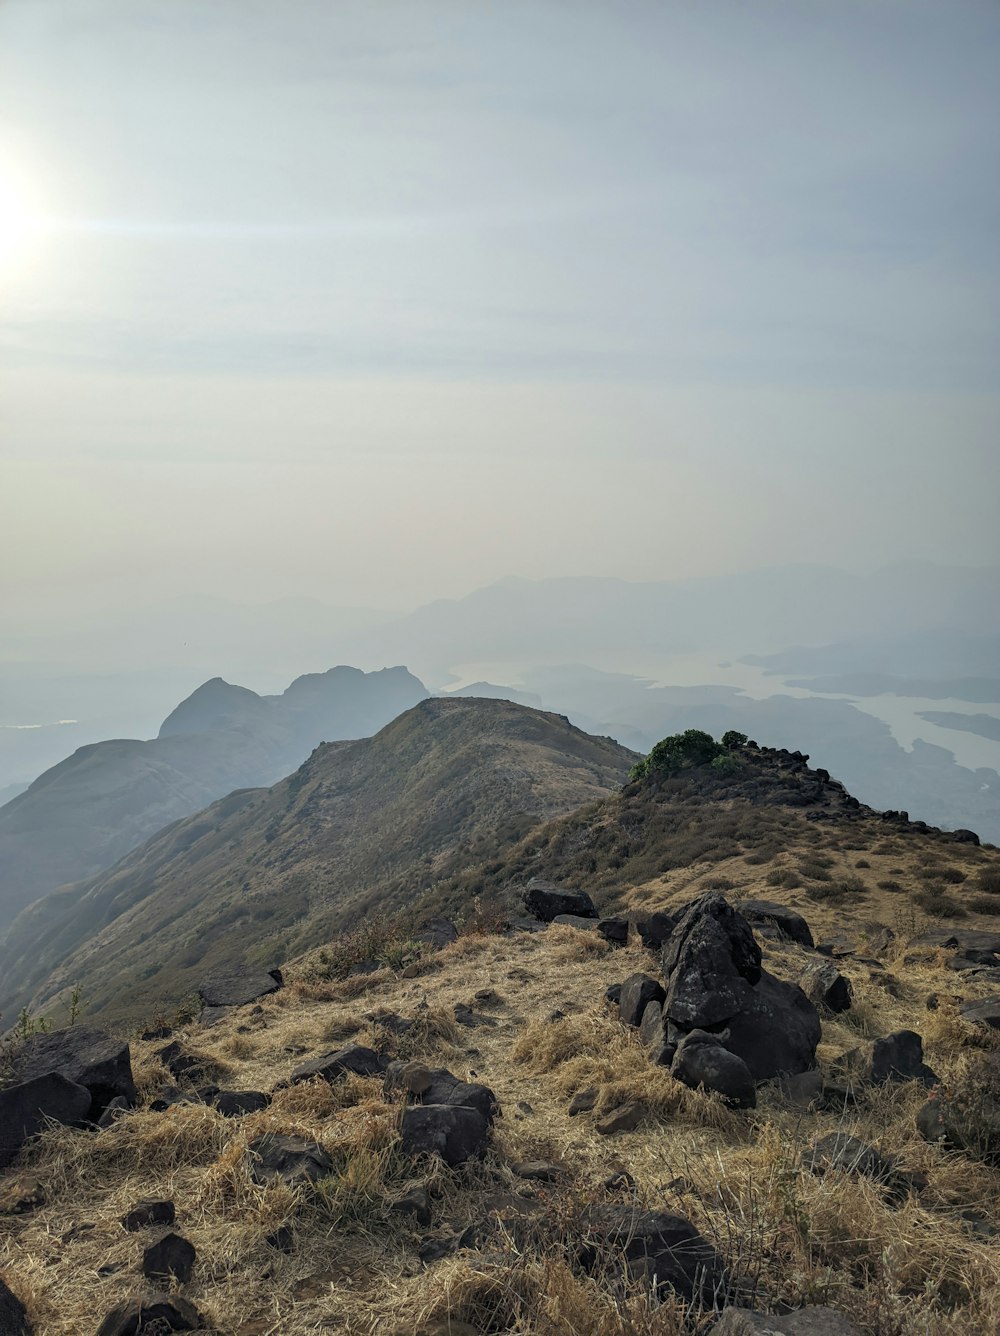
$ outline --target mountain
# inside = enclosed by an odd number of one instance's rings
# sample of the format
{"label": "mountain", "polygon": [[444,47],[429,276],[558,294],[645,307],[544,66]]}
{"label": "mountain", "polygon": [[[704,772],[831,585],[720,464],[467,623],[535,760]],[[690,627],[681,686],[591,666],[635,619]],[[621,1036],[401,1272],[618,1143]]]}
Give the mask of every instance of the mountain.
{"label": "mountain", "polygon": [[563,719],[502,700],[426,699],[368,739],[320,745],[296,772],[272,788],[240,791],[167,828],[104,873],[41,900],[22,913],[8,934],[0,961],[0,1010],[9,1015],[32,997],[39,1004],[79,983],[92,1013],[122,1017],[179,999],[211,971],[245,961],[272,962],[325,940],[335,929],[368,913],[407,906],[444,876],[490,858],[538,822],[605,795],[624,780],[636,755],[609,739],[590,737]]}
{"label": "mountain", "polygon": [[428,694],[422,684],[402,667],[369,673],[343,666],[298,678],[279,696],[262,696],[216,678],[204,684],[166,717],[155,740],[111,740],[83,747],[39,777],[28,789],[0,808],[0,929],[5,928],[22,908],[54,888],[89,876],[108,866],[163,827],[235,789],[271,784],[294,769],[320,741],[369,735]]}

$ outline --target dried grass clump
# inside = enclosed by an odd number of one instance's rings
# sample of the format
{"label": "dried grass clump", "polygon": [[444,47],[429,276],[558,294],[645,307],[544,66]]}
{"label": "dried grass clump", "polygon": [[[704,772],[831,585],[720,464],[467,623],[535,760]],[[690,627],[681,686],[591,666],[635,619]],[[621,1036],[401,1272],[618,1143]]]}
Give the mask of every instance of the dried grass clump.
{"label": "dried grass clump", "polygon": [[622,1039],[620,1027],[613,1027],[607,1018],[592,1014],[584,1017],[569,1017],[555,1021],[533,1020],[524,1027],[511,1050],[511,1058],[514,1063],[523,1065],[534,1074],[550,1072],[574,1058],[582,1056],[597,1058],[608,1053],[609,1047]]}
{"label": "dried grass clump", "polygon": [[606,956],[612,948],[608,942],[595,931],[581,930],[567,924],[553,924],[546,930],[547,946],[551,952],[551,958],[557,963],[566,963],[591,959]]}

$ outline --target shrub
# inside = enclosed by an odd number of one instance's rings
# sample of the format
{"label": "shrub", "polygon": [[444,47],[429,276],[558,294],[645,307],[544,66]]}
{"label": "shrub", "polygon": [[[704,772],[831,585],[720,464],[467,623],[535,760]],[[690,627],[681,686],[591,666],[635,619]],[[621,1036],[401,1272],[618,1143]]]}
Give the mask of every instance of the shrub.
{"label": "shrub", "polygon": [[684,769],[708,764],[725,753],[725,749],[706,732],[696,729],[689,729],[682,733],[668,736],[656,743],[644,760],[636,764],[631,773],[633,778],[641,778],[652,775],[670,775]]}
{"label": "shrub", "polygon": [[728,750],[738,749],[746,745],[748,739],[747,735],[736,730],[728,730],[723,735],[721,741],[721,745]]}

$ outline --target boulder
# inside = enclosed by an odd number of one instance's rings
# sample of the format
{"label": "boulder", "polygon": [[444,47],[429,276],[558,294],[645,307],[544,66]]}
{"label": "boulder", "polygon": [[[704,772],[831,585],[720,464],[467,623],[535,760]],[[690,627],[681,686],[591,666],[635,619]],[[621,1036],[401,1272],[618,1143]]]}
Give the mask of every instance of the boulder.
{"label": "boulder", "polygon": [[138,1202],[121,1220],[122,1227],[128,1232],[134,1232],[153,1226],[169,1226],[175,1222],[175,1206],[172,1200],[156,1200],[148,1199]]}
{"label": "boulder", "polygon": [[1000,1029],[1000,997],[995,997],[983,1000],[966,1002],[959,1007],[959,1014],[966,1020],[972,1023],[985,1025],[994,1029]]}
{"label": "boulder", "polygon": [[80,1124],[87,1119],[92,1107],[92,1096],[87,1088],[54,1071],[0,1090],[0,1167],[6,1166],[14,1159],[26,1141],[43,1130],[48,1120],[68,1125]]}
{"label": "boulder", "polygon": [[283,987],[283,978],[280,970],[276,968],[269,971],[246,969],[223,972],[213,976],[198,987],[198,993],[205,1007],[227,1007],[242,1006],[274,992]]}
{"label": "boulder", "polygon": [[834,1132],[819,1137],[801,1156],[803,1167],[816,1174],[822,1174],[834,1170],[854,1175],[867,1177],[883,1183],[888,1182],[894,1174],[895,1164],[858,1138],[841,1132]]}
{"label": "boulder", "polygon": [[149,1279],[161,1282],[174,1279],[185,1285],[190,1279],[196,1257],[196,1251],[190,1241],[175,1233],[169,1233],[144,1250],[142,1265],[143,1274]]}
{"label": "boulder", "polygon": [[263,1184],[282,1181],[293,1187],[329,1176],[333,1171],[333,1163],[326,1151],[318,1144],[300,1137],[270,1133],[265,1133],[248,1144],[247,1153],[251,1176],[258,1182]]}
{"label": "boulder", "polygon": [[646,1008],[651,1001],[662,1003],[665,999],[665,992],[659,981],[643,973],[637,973],[630,976],[621,986],[619,997],[619,1018],[625,1024],[632,1026],[639,1026]]}
{"label": "boulder", "polygon": [[657,1048],[663,1044],[665,1036],[662,1008],[660,1001],[652,1000],[645,1007],[639,1027],[639,1036],[642,1043],[649,1049]]}
{"label": "boulder", "polygon": [[590,1112],[596,1105],[599,1093],[596,1087],[588,1087],[574,1093],[567,1110],[568,1116],[574,1117],[584,1112]]}
{"label": "boulder", "polygon": [[361,1045],[351,1045],[305,1062],[293,1070],[289,1079],[292,1085],[319,1076],[331,1083],[344,1076],[349,1072],[361,1076],[375,1076],[384,1074],[387,1064],[385,1059],[373,1050]]}
{"label": "boulder", "polygon": [[840,1312],[827,1307],[811,1305],[784,1315],[764,1315],[744,1308],[726,1307],[712,1330],[712,1336],[864,1336],[862,1330]]}
{"label": "boulder", "polygon": [[430,1226],[432,1220],[431,1199],[428,1190],[425,1186],[418,1185],[391,1201],[390,1209],[398,1213],[413,1215],[417,1224],[422,1227]]}
{"label": "boulder", "polygon": [[133,1106],[138,1096],[132,1074],[129,1045],[103,1032],[85,1026],[74,1026],[28,1037],[14,1063],[14,1077],[20,1083],[55,1072],[91,1092],[90,1117],[96,1121],[111,1101],[120,1096]]}
{"label": "boulder", "polygon": [[116,1096],[107,1106],[97,1121],[97,1127],[102,1130],[106,1130],[111,1127],[124,1115],[130,1111],[131,1105],[123,1096]]}
{"label": "boulder", "polygon": [[808,924],[800,914],[786,906],[764,899],[748,899],[740,902],[740,911],[752,926],[766,925],[776,928],[783,939],[795,942],[810,950],[814,948],[814,939]]}
{"label": "boulder", "polygon": [[678,1046],[671,1067],[671,1073],[675,1078],[691,1088],[718,1092],[731,1107],[752,1108],[756,1106],[756,1090],[753,1076],[743,1059],[723,1047],[718,1036],[695,1029],[683,1038]]}
{"label": "boulder", "polygon": [[902,1081],[917,1080],[928,1087],[937,1084],[938,1078],[932,1070],[924,1064],[921,1037],[913,1031],[901,1030],[873,1042],[868,1078],[873,1084],[884,1084],[891,1081]]}
{"label": "boulder", "polygon": [[156,1056],[176,1080],[194,1081],[203,1076],[211,1065],[211,1059],[189,1052],[179,1040],[173,1040],[156,1052]]}
{"label": "boulder", "polygon": [[206,1330],[204,1319],[192,1304],[179,1296],[156,1294],[143,1299],[135,1298],[117,1306],[108,1313],[97,1332],[97,1336],[166,1336],[166,1333],[199,1331]]}
{"label": "boulder", "polygon": [[778,979],[764,971],[756,985],[749,990],[741,1011],[726,1021],[727,1036],[724,1046],[743,1059],[756,1081],[808,1071],[814,1067],[816,1050],[821,1038],[821,1023],[817,1010],[798,986]]}
{"label": "boulder", "polygon": [[0,1331],[5,1336],[32,1336],[32,1329],[24,1306],[2,1278],[0,1278]]}
{"label": "boulder", "polygon": [[444,1106],[462,1106],[475,1109],[487,1123],[491,1124],[498,1112],[498,1102],[492,1089],[483,1084],[463,1081],[445,1069],[424,1069],[429,1081],[420,1092],[413,1091],[406,1073],[412,1064],[400,1062],[389,1063],[384,1082],[384,1093],[390,1097],[404,1090],[415,1096],[422,1104]]}
{"label": "boulder", "polygon": [[929,1142],[941,1142],[947,1149],[964,1152],[993,1166],[1000,1166],[1000,1103],[986,1091],[974,1099],[962,1098],[937,1090],[916,1114],[916,1126],[922,1137]]}
{"label": "boulder", "polygon": [[271,1095],[258,1091],[219,1091],[214,1098],[214,1106],[224,1117],[236,1117],[259,1111],[267,1107],[271,1101]]}
{"label": "boulder", "polygon": [[537,919],[546,922],[551,922],[560,914],[570,914],[590,918],[597,918],[597,911],[589,895],[582,891],[560,887],[547,880],[535,877],[528,882],[522,896],[526,910]]}
{"label": "boulder", "polygon": [[761,978],[761,952],[747,921],[718,894],[710,893],[700,897],[686,909],[662,951],[663,974],[667,984],[666,1015],[683,1029],[704,1028],[727,1021],[748,1003],[752,986]]}
{"label": "boulder", "polygon": [[630,923],[642,942],[642,945],[648,949],[659,951],[670,936],[677,923],[679,915],[665,911],[656,911],[648,914],[642,913],[631,916]]}
{"label": "boulder", "polygon": [[616,1135],[620,1132],[635,1130],[642,1122],[646,1113],[645,1106],[636,1100],[630,1100],[625,1103],[607,1112],[595,1122],[595,1130],[599,1135],[606,1136]]}
{"label": "boulder", "polygon": [[670,1289],[688,1301],[711,1304],[726,1288],[725,1268],[720,1256],[687,1219],[664,1212],[646,1211],[627,1205],[609,1205],[592,1208],[587,1221],[587,1237],[581,1260],[586,1269],[600,1272],[611,1258],[621,1258],[631,1278],[654,1286],[661,1295]]}
{"label": "boulder", "polygon": [[421,1104],[409,1107],[404,1112],[401,1124],[401,1148],[407,1154],[433,1153],[439,1155],[448,1165],[453,1167],[483,1156],[488,1145],[489,1122],[477,1109],[466,1105]]}
{"label": "boulder", "polygon": [[848,979],[840,973],[831,960],[816,960],[809,964],[803,974],[800,981],[803,990],[811,1002],[834,1013],[840,1013],[849,1009],[852,1001],[852,988]]}
{"label": "boulder", "polygon": [[440,949],[458,940],[458,932],[454,922],[442,916],[437,916],[429,920],[416,934],[416,940],[436,950]]}

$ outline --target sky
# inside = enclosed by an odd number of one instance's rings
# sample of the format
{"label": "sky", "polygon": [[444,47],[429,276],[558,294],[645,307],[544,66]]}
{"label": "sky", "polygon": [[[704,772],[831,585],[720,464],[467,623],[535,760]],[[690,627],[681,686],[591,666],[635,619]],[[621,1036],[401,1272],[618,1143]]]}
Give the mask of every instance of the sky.
{"label": "sky", "polygon": [[654,0],[405,0],[6,0],[0,8],[0,606],[44,624],[68,608],[133,605],[187,590],[251,601],[298,595],[399,610],[511,576],[598,574],[666,579],[817,560],[858,570],[909,558],[972,565],[1000,561],[996,505],[1000,489],[1000,136],[1000,6],[993,0]]}

